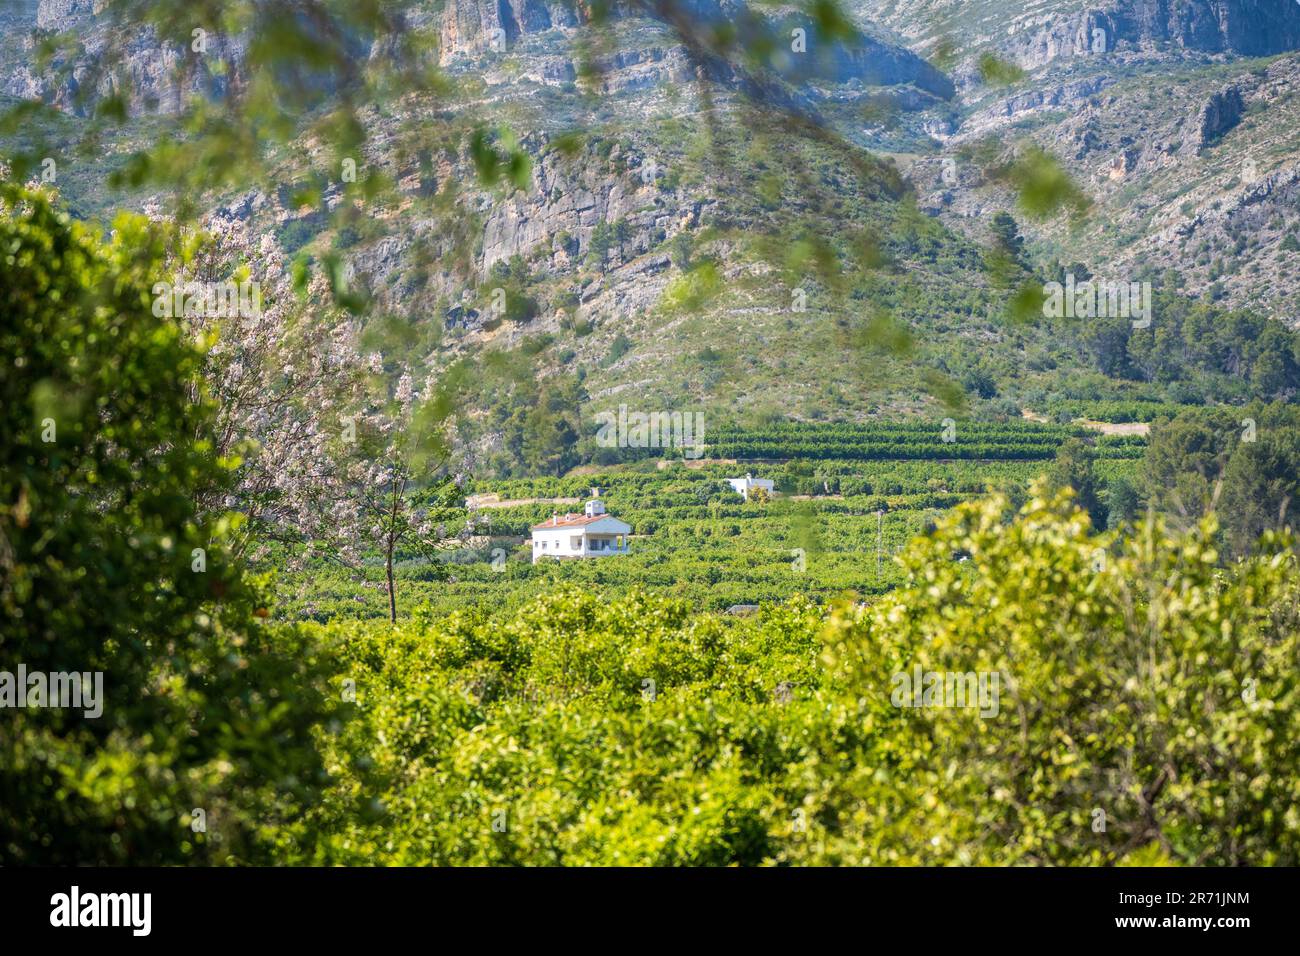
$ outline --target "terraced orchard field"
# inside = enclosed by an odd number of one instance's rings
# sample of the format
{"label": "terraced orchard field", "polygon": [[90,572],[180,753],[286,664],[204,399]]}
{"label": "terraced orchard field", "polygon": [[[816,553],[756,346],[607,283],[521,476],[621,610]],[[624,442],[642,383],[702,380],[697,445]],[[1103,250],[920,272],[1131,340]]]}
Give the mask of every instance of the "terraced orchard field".
{"label": "terraced orchard field", "polygon": [[[696,462],[649,460],[566,476],[474,482],[467,486],[468,512],[482,527],[473,547],[447,553],[441,562],[406,554],[397,564],[399,614],[477,607],[507,610],[565,583],[612,597],[646,590],[683,599],[702,612],[783,601],[800,594],[822,601],[846,595],[864,599],[895,587],[902,578],[893,556],[951,506],[997,488],[1017,499],[1033,478],[1046,472],[1063,440],[1081,436],[1093,443],[1099,482],[1132,477],[1145,440],[1140,436],[1104,436],[1075,426],[1020,423],[955,422],[946,441],[942,422],[882,423],[878,425],[780,425],[757,429],[721,428],[710,443],[711,458]],[[322,566],[283,579],[281,612],[292,619],[375,618],[387,614],[381,561],[376,555],[360,573]],[[594,560],[531,560],[530,528],[557,513],[578,512],[595,486],[610,513],[632,526],[630,554]],[[776,482],[771,500],[744,500],[725,480],[748,474]]]}

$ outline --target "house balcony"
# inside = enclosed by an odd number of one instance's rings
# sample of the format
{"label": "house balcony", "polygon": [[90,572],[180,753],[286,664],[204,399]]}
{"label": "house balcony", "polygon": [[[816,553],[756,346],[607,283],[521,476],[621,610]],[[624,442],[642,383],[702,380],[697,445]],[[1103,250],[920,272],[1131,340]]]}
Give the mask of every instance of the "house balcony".
{"label": "house balcony", "polygon": [[629,546],[626,536],[597,537],[589,537],[584,540],[580,553],[581,557],[601,557],[619,555],[625,555],[629,553]]}

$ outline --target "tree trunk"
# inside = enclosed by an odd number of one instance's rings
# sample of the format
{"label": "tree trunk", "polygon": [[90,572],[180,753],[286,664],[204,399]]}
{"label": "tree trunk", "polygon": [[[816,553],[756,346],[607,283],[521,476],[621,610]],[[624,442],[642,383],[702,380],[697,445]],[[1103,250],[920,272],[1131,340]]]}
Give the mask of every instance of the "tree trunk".
{"label": "tree trunk", "polygon": [[390,616],[390,622],[396,624],[396,610],[395,587],[393,571],[393,543],[390,542],[386,551],[386,569]]}
{"label": "tree trunk", "polygon": [[400,489],[395,476],[392,482],[392,506],[389,518],[389,524],[386,541],[386,571],[390,612],[390,622],[396,625],[396,608],[395,585],[393,570],[393,557],[395,546],[399,536],[397,515],[405,485],[404,479]]}

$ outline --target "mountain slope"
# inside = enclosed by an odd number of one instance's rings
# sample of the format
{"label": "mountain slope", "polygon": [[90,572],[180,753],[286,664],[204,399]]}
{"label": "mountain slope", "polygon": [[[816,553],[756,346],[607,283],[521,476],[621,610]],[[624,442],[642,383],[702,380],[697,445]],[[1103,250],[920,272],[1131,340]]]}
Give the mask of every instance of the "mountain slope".
{"label": "mountain slope", "polygon": [[[707,53],[692,55],[662,20],[621,5],[596,29],[582,6],[536,0],[451,0],[409,7],[405,26],[432,34],[451,92],[413,94],[363,110],[369,138],[345,160],[393,189],[364,199],[341,178],[331,144],[310,131],[277,148],[266,180],[200,197],[220,223],[274,237],[287,254],[320,264],[338,256],[346,282],[372,303],[366,334],[395,373],[407,368],[439,376],[458,363],[471,367],[480,441],[504,440],[507,421],[557,395],[571,435],[586,436],[594,413],[626,403],[649,410],[703,408],[719,418],[854,418],[905,413],[941,416],[960,408],[1004,416],[1064,399],[1169,398],[1176,379],[1143,377],[1141,362],[1103,360],[1092,329],[1007,321],[1014,284],[1052,278],[1057,260],[1127,281],[1178,269],[1184,292],[1286,315],[1292,290],[1265,278],[1292,274],[1296,56],[1251,57],[1297,46],[1300,6],[1250,0],[1207,0],[1173,5],[1130,0],[1095,8],[1081,3],[853,3],[863,37],[836,40],[804,12],[780,7],[762,22],[742,3],[691,0],[696,27],[731,30],[767,51],[763,76]],[[192,92],[220,99],[245,83],[243,39],[214,37],[211,57],[179,79],[147,30],[118,38],[88,3],[45,0],[9,8],[7,91],[41,98],[62,111],[58,142],[118,86],[102,51],[125,39],[131,117],[95,155],[61,156],[60,188],[73,209],[96,216],[118,201],[94,177],[169,124]],[[1025,217],[999,167],[1029,142],[1047,148],[1095,202],[1086,219]],[[81,43],[42,73],[22,31],[71,28]],[[996,261],[1009,209],[1028,241],[1008,277]],[[511,176],[484,183],[482,159],[517,146],[524,161]],[[1177,394],[1204,399],[1228,396],[1222,370]],[[370,61],[386,50],[359,35],[348,40]]]}

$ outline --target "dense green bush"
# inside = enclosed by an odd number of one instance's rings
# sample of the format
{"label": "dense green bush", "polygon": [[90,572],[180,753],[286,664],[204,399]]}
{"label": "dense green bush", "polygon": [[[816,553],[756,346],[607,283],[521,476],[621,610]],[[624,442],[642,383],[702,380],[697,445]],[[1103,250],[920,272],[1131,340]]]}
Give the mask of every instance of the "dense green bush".
{"label": "dense green bush", "polygon": [[1213,509],[1221,522],[1220,534],[1224,547],[1231,555],[1245,554],[1264,531],[1292,526],[1300,493],[1300,410],[1291,404],[1253,404],[1236,408],[1185,409],[1172,417],[1159,419],[1153,426],[1150,443],[1140,464],[1147,500],[1179,522],[1194,522]]}
{"label": "dense green bush", "polygon": [[[1000,496],[961,506],[906,551],[904,584],[869,607],[844,603],[829,612],[799,599],[744,619],[694,615],[680,602],[637,594],[612,602],[574,589],[547,594],[516,613],[425,615],[396,627],[341,622],[317,629],[358,693],[356,714],[327,746],[336,780],[325,803],[292,829],[304,858],[313,862],[435,864],[1084,864],[1135,862],[1294,864],[1300,857],[1295,735],[1300,728],[1297,668],[1300,574],[1281,541],[1265,542],[1267,554],[1224,570],[1217,568],[1212,525],[1178,537],[1151,523],[1121,545],[1093,535],[1084,514],[1061,497],[1031,499],[1016,516]],[[896,706],[895,677],[918,666],[929,672],[996,673],[1002,678],[996,714],[961,708]]]}
{"label": "dense green bush", "polygon": [[[321,766],[309,732],[320,718],[314,650],[290,629],[269,630],[256,615],[257,599],[223,549],[230,519],[204,519],[195,506],[196,495],[223,487],[235,463],[216,461],[205,435],[213,408],[196,394],[201,355],[175,320],[154,316],[149,291],[163,276],[163,238],[142,217],[120,216],[109,243],[50,207],[43,195],[3,185],[0,195],[0,524],[0,671],[102,673],[102,716],[86,717],[84,708],[6,707],[0,716],[0,862],[76,864],[269,860],[281,824],[312,799]],[[206,833],[192,828],[195,809],[205,812]]]}

